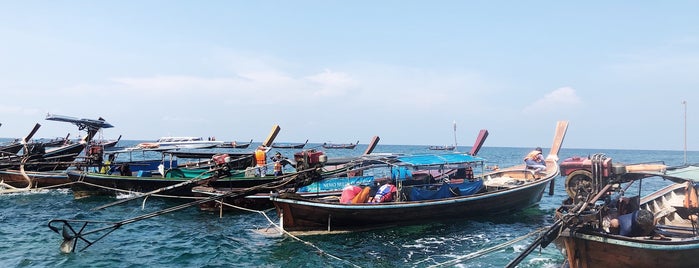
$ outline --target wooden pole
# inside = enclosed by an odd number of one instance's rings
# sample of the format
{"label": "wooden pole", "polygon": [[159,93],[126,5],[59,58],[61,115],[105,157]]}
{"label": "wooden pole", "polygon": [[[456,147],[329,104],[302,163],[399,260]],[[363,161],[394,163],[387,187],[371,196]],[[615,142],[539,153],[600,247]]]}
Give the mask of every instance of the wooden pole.
{"label": "wooden pole", "polygon": [[688,102],[684,101],[682,103],[684,106],[684,163],[686,166],[687,162],[687,103]]}

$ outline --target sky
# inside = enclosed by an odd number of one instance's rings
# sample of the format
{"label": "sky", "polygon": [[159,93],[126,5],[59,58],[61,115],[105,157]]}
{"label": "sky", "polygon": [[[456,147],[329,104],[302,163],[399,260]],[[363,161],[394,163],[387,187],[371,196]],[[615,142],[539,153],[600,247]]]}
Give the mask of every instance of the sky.
{"label": "sky", "polygon": [[374,135],[381,138],[380,144],[407,145],[447,145],[455,143],[471,146],[480,128],[490,131],[485,146],[508,147],[550,147],[557,120],[570,121],[563,148],[683,150],[686,136],[687,150],[699,150],[699,10],[698,1],[588,1],[580,3],[563,1],[206,1],[0,1],[0,137],[24,137],[37,122],[43,125],[34,137],[53,138],[81,134],[74,125],[45,120],[47,113],[93,119],[102,117],[115,126],[100,133],[105,139],[154,140],[162,136],[202,136],[227,141],[263,141],[275,124],[281,127],[277,142],[368,143]]}

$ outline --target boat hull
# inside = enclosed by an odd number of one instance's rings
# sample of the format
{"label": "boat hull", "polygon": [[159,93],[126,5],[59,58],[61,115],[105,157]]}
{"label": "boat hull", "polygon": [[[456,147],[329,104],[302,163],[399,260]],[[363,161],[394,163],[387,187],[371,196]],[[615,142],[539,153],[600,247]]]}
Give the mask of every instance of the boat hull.
{"label": "boat hull", "polygon": [[[687,196],[687,183],[674,183],[640,199],[640,209],[650,212],[653,217],[654,230],[649,235],[639,236],[627,236],[603,232],[596,228],[592,228],[586,225],[565,229],[555,241],[557,246],[564,249],[566,260],[571,268],[606,267],[699,267],[699,235],[697,235],[696,223],[692,224],[687,215],[682,216],[681,209]],[[558,213],[557,218],[561,217],[564,213]]]}
{"label": "boat hull", "polygon": [[[100,195],[106,195],[113,196],[120,192],[128,191],[145,193],[185,182],[194,178],[174,178],[152,177],[123,176],[80,172],[68,172],[68,178],[74,182],[79,182],[71,185],[75,200],[91,196]],[[214,187],[247,188],[274,181],[276,177],[263,177],[243,178],[229,177],[229,178],[207,181],[208,184]],[[161,195],[174,196],[184,196],[188,197],[195,196],[191,189],[204,182],[199,183],[193,183],[162,192]]]}
{"label": "boat hull", "polygon": [[17,170],[0,170],[0,180],[13,187],[20,188],[37,188],[61,186],[62,185],[66,188],[70,187],[66,184],[70,183],[66,172],[41,172],[27,171],[25,172],[30,181],[22,175],[21,171]]}
{"label": "boat hull", "polygon": [[562,243],[565,249],[567,260],[571,268],[614,267],[699,267],[699,242],[696,238],[678,241],[671,241],[649,240],[642,243],[621,237],[579,233],[572,234],[568,233],[561,236],[558,243]]}
{"label": "boat hull", "polygon": [[362,229],[385,226],[411,224],[426,221],[433,221],[443,219],[465,218],[501,214],[520,210],[534,205],[540,201],[546,187],[553,177],[549,177],[528,185],[516,188],[499,190],[492,192],[435,200],[421,201],[353,204],[341,204],[334,202],[277,197],[272,197],[271,199],[276,208],[278,215],[282,216],[284,229],[291,231],[328,230],[341,230]]}

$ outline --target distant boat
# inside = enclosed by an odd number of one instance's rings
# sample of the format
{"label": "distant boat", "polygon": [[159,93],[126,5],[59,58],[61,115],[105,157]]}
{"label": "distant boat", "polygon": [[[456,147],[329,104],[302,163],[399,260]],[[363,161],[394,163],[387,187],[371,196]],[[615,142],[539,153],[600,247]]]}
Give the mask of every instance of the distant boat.
{"label": "distant boat", "polygon": [[429,146],[428,150],[446,150],[450,151],[455,150],[456,146],[449,145],[447,146]]}
{"label": "distant boat", "polygon": [[169,150],[185,148],[190,149],[211,148],[216,147],[224,143],[223,141],[205,140],[201,137],[193,137],[189,136],[177,137],[172,137],[162,137],[154,142],[148,142],[140,143],[132,149],[164,150]]}
{"label": "distant boat", "polygon": [[91,143],[92,146],[97,145],[101,146],[105,148],[111,148],[116,146],[116,145],[120,140],[122,136],[123,135],[119,135],[119,137],[115,140],[93,140]]}
{"label": "distant boat", "polygon": [[457,146],[456,131],[456,123],[454,120],[453,124],[454,140],[455,141],[454,145],[438,146],[429,146],[428,149],[431,150],[438,150],[451,151],[455,150]]}
{"label": "distant boat", "polygon": [[325,143],[321,146],[324,148],[329,149],[353,149],[358,145],[359,141],[358,141],[354,144],[351,143],[347,144],[339,144]]}
{"label": "distant boat", "polygon": [[238,143],[235,141],[229,142],[231,143],[225,142],[223,143],[218,146],[218,147],[225,148],[236,148],[241,149],[248,148],[251,144],[253,140],[251,138],[250,142],[246,143]]}
{"label": "distant boat", "polygon": [[305,143],[297,144],[280,144],[274,143],[270,146],[273,148],[284,148],[297,149],[301,149],[305,147],[305,146],[308,142],[308,140],[306,140]]}

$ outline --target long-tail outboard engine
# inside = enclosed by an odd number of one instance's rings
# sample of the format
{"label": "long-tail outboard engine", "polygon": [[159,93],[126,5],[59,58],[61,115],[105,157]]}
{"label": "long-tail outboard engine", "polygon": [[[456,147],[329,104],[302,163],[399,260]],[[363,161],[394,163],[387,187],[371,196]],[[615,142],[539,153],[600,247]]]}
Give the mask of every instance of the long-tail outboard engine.
{"label": "long-tail outboard engine", "polygon": [[216,167],[215,171],[215,175],[220,178],[223,177],[230,176],[231,174],[231,159],[229,155],[227,154],[217,154],[212,157],[212,159]]}
{"label": "long-tail outboard engine", "polygon": [[626,173],[625,165],[612,163],[612,159],[603,154],[595,154],[586,158],[578,157],[567,158],[560,164],[561,176],[567,176],[565,183],[565,189],[571,199],[577,200],[591,194],[593,195],[599,192],[608,184],[614,181],[620,176]]}
{"label": "long-tail outboard engine", "polygon": [[297,174],[296,187],[300,187],[309,184],[322,178],[318,171],[327,161],[327,156],[321,151],[317,151],[313,149],[305,150],[294,154],[294,159],[296,163],[295,169],[296,167],[297,172],[314,168],[317,170],[313,171],[309,171]]}
{"label": "long-tail outboard engine", "polygon": [[322,167],[327,161],[327,156],[321,151],[317,151],[312,149],[310,150],[305,150],[294,154],[294,159],[296,163],[296,167],[297,171],[303,170],[316,167]]}

